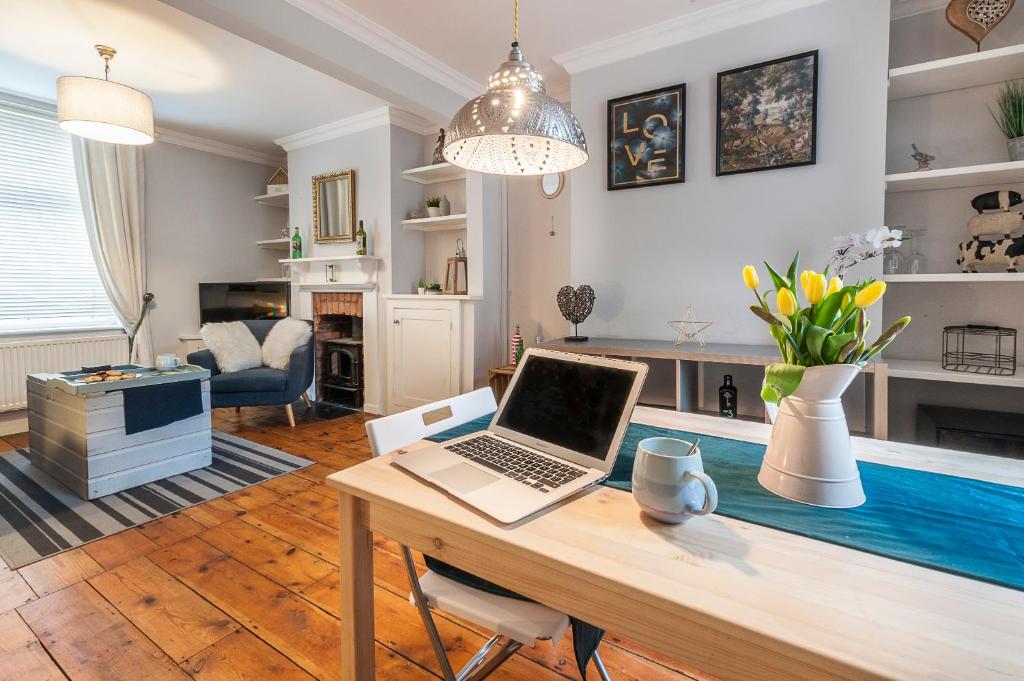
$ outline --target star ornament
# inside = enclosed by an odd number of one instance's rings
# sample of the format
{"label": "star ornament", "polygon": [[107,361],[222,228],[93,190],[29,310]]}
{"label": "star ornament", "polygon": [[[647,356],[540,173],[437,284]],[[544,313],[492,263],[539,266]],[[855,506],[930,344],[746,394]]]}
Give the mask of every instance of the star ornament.
{"label": "star ornament", "polygon": [[702,350],[705,346],[705,342],[701,334],[705,330],[712,325],[712,321],[701,321],[697,320],[692,306],[690,306],[681,320],[674,320],[666,323],[679,334],[673,344],[677,346],[689,342],[694,343]]}

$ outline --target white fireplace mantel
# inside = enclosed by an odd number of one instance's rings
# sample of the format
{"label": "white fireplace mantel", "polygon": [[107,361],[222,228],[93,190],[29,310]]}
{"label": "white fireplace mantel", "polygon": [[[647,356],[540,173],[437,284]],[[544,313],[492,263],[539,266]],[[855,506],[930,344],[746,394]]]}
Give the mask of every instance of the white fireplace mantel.
{"label": "white fireplace mantel", "polygon": [[298,284],[298,288],[302,291],[311,292],[345,292],[362,293],[375,290],[376,284],[372,282],[359,284],[358,283],[328,282],[326,283],[302,283]]}

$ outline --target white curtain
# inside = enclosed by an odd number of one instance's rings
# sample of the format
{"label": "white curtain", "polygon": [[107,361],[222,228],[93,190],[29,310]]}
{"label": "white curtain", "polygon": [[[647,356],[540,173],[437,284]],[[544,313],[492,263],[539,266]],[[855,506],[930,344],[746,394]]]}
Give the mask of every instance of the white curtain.
{"label": "white curtain", "polygon": [[[102,282],[120,322],[128,333],[134,328],[143,311],[143,296],[146,290],[144,227],[144,169],[142,148],[135,146],[117,145],[90,140],[75,136],[73,140],[74,161],[91,249]],[[153,354],[148,318],[140,328],[135,338],[131,361],[151,366]]]}

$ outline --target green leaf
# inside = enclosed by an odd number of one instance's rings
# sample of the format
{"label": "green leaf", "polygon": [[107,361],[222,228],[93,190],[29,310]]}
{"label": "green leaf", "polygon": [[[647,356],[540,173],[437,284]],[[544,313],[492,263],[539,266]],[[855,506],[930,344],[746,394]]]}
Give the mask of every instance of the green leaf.
{"label": "green leaf", "polygon": [[787,277],[790,282],[794,282],[794,286],[797,279],[797,272],[799,261],[799,251],[797,251],[790,265],[788,270]]}
{"label": "green leaf", "polygon": [[823,345],[828,338],[834,334],[830,329],[824,328],[813,324],[809,324],[805,334],[807,348],[810,355],[816,364],[820,364],[827,363],[823,360],[822,353]]}
{"label": "green leaf", "polygon": [[795,392],[799,386],[805,370],[803,366],[791,364],[777,363],[766,366],[761,395],[762,399],[767,402],[777,403],[783,398]]}
{"label": "green leaf", "polygon": [[775,286],[777,291],[786,288],[792,290],[792,279],[788,280],[780,275],[765,261],[764,263]]}
{"label": "green leaf", "polygon": [[823,363],[828,364],[834,364],[841,361],[843,348],[848,348],[847,352],[853,348],[856,344],[857,338],[856,334],[850,333],[844,334],[833,334],[826,338],[821,352]]}
{"label": "green leaf", "polygon": [[842,303],[843,294],[845,287],[825,297],[817,306],[813,320],[815,325],[830,328],[835,321],[836,316]]}

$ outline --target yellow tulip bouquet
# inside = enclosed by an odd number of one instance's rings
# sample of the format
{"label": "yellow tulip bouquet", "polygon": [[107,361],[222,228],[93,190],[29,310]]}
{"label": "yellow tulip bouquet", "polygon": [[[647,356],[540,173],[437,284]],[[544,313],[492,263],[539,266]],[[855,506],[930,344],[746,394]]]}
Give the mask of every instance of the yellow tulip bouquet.
{"label": "yellow tulip bouquet", "polygon": [[821,273],[806,269],[799,276],[799,285],[808,304],[801,308],[798,298],[797,275],[799,256],[797,252],[784,277],[764,262],[774,286],[776,310],[772,312],[766,299],[772,291],[759,292],[760,281],[755,267],[747,264],[742,271],[743,281],[755,294],[758,303],[749,307],[755,315],[769,324],[769,331],[778,346],[782,362],[767,366],[761,395],[765,401],[777,403],[797,389],[807,367],[845,363],[862,366],[889,345],[912,320],[909,316],[900,318],[872,343],[868,343],[866,335],[870,324],[865,311],[885,294],[886,283],[872,279],[852,285],[845,284],[839,276],[828,277],[828,267]]}

